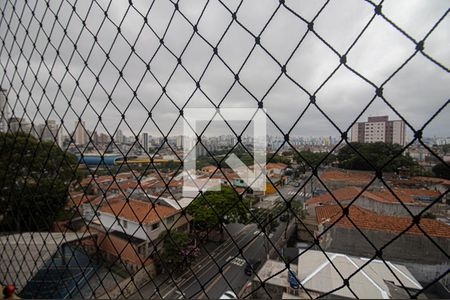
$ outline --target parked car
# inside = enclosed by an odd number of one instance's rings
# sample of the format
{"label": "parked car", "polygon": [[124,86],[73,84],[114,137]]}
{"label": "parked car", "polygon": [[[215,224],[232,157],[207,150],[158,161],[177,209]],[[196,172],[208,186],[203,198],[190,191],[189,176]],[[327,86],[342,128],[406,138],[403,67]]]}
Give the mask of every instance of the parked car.
{"label": "parked car", "polygon": [[292,289],[298,289],[300,284],[300,281],[298,280],[296,272],[288,270],[288,281]]}
{"label": "parked car", "polygon": [[248,263],[247,264],[244,270],[245,274],[249,276],[251,276],[253,272],[255,272],[258,268],[260,266],[261,262],[260,260],[255,260],[257,261],[251,261]]}
{"label": "parked car", "polygon": [[225,292],[221,295],[219,299],[238,299],[236,295],[233,291],[227,291]]}

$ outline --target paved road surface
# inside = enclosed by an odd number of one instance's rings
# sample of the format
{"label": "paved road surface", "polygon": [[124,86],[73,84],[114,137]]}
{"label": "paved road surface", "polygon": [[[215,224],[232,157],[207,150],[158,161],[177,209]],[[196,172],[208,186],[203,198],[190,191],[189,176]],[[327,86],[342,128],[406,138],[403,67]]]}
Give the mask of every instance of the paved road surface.
{"label": "paved road surface", "polygon": [[[220,247],[221,251],[214,255],[214,260],[211,259],[203,264],[200,268],[196,269],[196,276],[192,276],[180,283],[179,287],[181,291],[176,288],[173,288],[167,292],[163,291],[163,298],[219,298],[226,290],[231,290],[238,294],[249,278],[244,272],[246,261],[258,259],[264,261],[266,258],[266,247],[272,248],[268,243],[264,235],[260,233],[255,224],[251,224],[246,226],[240,234],[234,238],[234,242],[230,240]],[[283,234],[286,223],[282,223],[277,228],[275,232],[269,235],[273,243]],[[239,249],[242,249],[242,255],[239,255]],[[218,271],[221,267],[223,275]]]}

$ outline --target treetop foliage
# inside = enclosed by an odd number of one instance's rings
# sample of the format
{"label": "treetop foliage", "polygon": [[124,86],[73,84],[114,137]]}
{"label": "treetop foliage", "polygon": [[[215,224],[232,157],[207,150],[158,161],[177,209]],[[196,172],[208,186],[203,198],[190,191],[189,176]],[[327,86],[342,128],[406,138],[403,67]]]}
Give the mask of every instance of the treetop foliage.
{"label": "treetop foliage", "polygon": [[[401,168],[415,168],[419,165],[408,155],[402,154],[402,146],[397,144],[392,144],[379,142],[373,143],[359,143],[355,142],[350,145],[347,145],[340,149],[337,158],[340,167],[345,169],[364,170],[374,170],[371,164],[376,168],[380,168],[383,167],[382,171],[389,172],[396,172]],[[386,166],[384,165],[389,161],[390,161]]]}
{"label": "treetop foliage", "polygon": [[22,133],[17,134],[0,133],[0,214],[1,218],[0,225],[4,231],[31,231],[48,230],[58,214],[63,208],[67,200],[68,189],[72,181],[77,179],[76,164],[76,158],[73,154],[64,153],[56,143],[40,141],[33,137]]}
{"label": "treetop foliage", "polygon": [[246,199],[240,199],[235,191],[231,188],[222,186],[221,191],[216,192],[208,191],[202,195],[200,195],[195,199],[193,201],[188,208],[188,213],[193,217],[195,222],[206,224],[208,228],[220,227],[224,223],[229,223],[238,222],[245,223],[247,219],[247,208],[250,202]]}

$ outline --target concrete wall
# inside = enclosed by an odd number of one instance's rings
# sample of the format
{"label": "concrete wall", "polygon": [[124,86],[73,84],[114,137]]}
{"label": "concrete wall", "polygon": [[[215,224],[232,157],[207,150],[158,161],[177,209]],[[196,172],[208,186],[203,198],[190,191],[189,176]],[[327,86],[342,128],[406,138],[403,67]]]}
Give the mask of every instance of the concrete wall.
{"label": "concrete wall", "polygon": [[[450,266],[450,261],[429,239],[422,235],[414,234],[404,234],[383,250],[383,258],[392,262],[403,264],[411,268],[410,270],[417,279],[426,282],[435,278],[447,270]],[[334,226],[324,237],[321,242],[325,250],[332,252],[338,252],[351,255],[371,258],[375,254],[375,250],[361,234],[355,229],[338,226]],[[362,229],[362,231],[378,250],[398,234],[383,231]],[[433,237],[432,239],[443,249],[448,252],[450,249],[450,239],[441,237]],[[447,278],[447,285],[450,280]]]}
{"label": "concrete wall", "polygon": [[[444,261],[448,261],[447,257],[425,236],[417,234],[404,234],[383,250],[383,257],[390,260],[406,262],[414,262],[424,264],[439,264]],[[327,234],[330,241],[327,250],[340,252],[344,251],[349,254],[353,255],[371,257],[375,254],[375,250],[361,234],[356,229],[339,226],[334,226]],[[392,233],[384,231],[360,229],[366,236],[378,249],[397,236],[397,233]],[[434,237],[432,239],[443,249],[447,251],[450,249],[450,238]]]}
{"label": "concrete wall", "polygon": [[[412,262],[403,262],[402,264],[407,267],[410,272],[415,276],[415,278],[421,282],[430,282],[441,275],[448,270],[449,266],[449,262],[444,260],[441,264],[428,265],[420,264]],[[446,288],[450,290],[450,276],[446,275],[440,281]]]}

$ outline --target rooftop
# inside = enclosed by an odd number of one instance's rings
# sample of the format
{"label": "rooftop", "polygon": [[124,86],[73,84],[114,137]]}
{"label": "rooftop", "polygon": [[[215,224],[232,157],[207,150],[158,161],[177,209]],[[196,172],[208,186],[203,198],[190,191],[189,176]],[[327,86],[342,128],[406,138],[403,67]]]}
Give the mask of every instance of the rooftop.
{"label": "rooftop", "polygon": [[306,205],[319,204],[323,204],[328,202],[335,203],[336,203],[335,199],[338,201],[353,200],[361,191],[361,189],[356,187],[346,187],[338,189],[332,191],[332,194],[329,193],[325,193],[311,198],[305,201]]}
{"label": "rooftop", "polygon": [[[284,262],[277,261],[273,260],[267,260],[261,268],[257,273],[258,277],[255,276],[254,280],[260,280],[270,284],[278,286],[289,287],[288,276],[288,271]],[[297,273],[297,266],[291,265],[290,270]]]}
{"label": "rooftop", "polygon": [[[351,275],[367,262],[367,258],[359,258],[348,256],[344,254],[331,253],[313,250],[308,250],[301,254],[298,261],[298,277],[304,287],[308,290],[324,293],[329,292],[341,286],[343,281],[342,277],[347,278]],[[407,268],[402,265],[386,262],[393,271],[393,274],[382,261],[373,260],[349,280],[350,289],[346,287],[335,291],[332,294],[336,296],[355,298],[355,294],[358,298],[392,298],[389,287],[384,282],[389,281],[397,286],[401,286],[401,282],[407,289],[421,289],[422,287],[418,281],[413,277]],[[335,270],[330,261],[341,272],[342,278]]]}
{"label": "rooftop", "polygon": [[[413,221],[411,217],[406,217],[390,216],[378,214],[370,210],[362,208],[356,205],[351,205],[349,208],[348,218],[346,215],[338,221],[336,225],[347,227],[353,227],[353,225],[350,221],[349,218],[360,228],[380,230],[394,232],[401,232],[411,225]],[[419,225],[429,236],[450,237],[450,226],[440,221],[426,218],[422,218]],[[332,224],[343,215],[342,210],[339,205],[326,205],[324,206],[315,207],[317,222],[320,223],[326,222]],[[415,224],[406,232],[413,234],[424,234]]]}
{"label": "rooftop", "polygon": [[14,282],[19,293],[26,284],[44,265],[57,251],[64,244],[83,239],[89,238],[93,235],[89,232],[79,233],[70,232],[65,233],[47,232],[26,232],[16,234],[0,236],[0,242],[2,246],[2,251],[0,251],[0,277],[6,282]]}
{"label": "rooftop", "polygon": [[271,169],[275,168],[280,169],[286,169],[287,167],[287,165],[283,163],[267,163],[266,166],[267,169]]}
{"label": "rooftop", "polygon": [[109,205],[104,206],[99,209],[99,211],[117,216],[136,222],[141,222],[144,224],[148,224],[153,223],[167,217],[175,214],[178,210],[172,207],[161,205],[156,203],[153,209],[153,203],[130,199],[126,202],[115,202]]}

